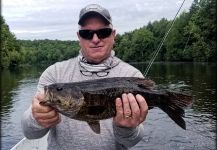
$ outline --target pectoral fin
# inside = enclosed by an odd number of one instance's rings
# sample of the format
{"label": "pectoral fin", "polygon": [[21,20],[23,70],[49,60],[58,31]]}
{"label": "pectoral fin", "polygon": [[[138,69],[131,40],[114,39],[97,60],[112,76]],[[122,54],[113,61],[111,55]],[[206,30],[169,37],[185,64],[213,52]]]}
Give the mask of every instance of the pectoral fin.
{"label": "pectoral fin", "polygon": [[89,121],[87,122],[90,127],[95,133],[100,134],[100,125],[99,121]]}

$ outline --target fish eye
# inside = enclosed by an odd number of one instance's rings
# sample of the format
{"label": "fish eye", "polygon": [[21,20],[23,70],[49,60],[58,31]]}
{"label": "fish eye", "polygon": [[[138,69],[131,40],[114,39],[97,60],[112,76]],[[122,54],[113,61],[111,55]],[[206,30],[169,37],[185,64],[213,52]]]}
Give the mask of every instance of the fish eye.
{"label": "fish eye", "polygon": [[59,99],[55,101],[58,103],[61,104],[61,101]]}
{"label": "fish eye", "polygon": [[59,91],[63,90],[63,88],[61,87],[57,87],[56,90]]}

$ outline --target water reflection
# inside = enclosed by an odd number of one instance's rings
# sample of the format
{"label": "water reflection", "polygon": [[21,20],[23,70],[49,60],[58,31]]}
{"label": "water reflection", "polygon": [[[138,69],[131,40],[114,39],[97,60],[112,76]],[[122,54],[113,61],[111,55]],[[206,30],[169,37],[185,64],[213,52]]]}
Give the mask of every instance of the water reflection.
{"label": "water reflection", "polygon": [[14,102],[14,101],[12,98],[15,93],[14,94],[13,89],[15,89],[21,84],[20,81],[23,80],[27,79],[32,81],[32,79],[38,78],[42,71],[43,67],[42,68],[38,67],[24,67],[26,68],[21,68],[6,70],[6,69],[1,71],[1,109],[1,116],[4,115],[8,114],[11,109]]}

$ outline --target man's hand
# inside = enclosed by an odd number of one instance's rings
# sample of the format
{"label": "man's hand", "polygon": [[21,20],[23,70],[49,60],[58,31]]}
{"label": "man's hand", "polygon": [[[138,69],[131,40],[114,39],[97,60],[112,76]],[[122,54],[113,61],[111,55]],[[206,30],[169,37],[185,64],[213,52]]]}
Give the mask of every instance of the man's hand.
{"label": "man's hand", "polygon": [[134,95],[130,93],[128,94],[123,94],[122,96],[122,100],[119,98],[116,99],[116,109],[117,113],[115,117],[114,116],[114,121],[116,124],[117,125],[123,127],[132,127],[132,128],[137,126],[144,121],[148,113],[148,106],[145,100],[142,96],[138,94],[134,97]]}
{"label": "man's hand", "polygon": [[40,125],[46,128],[48,128],[54,126],[60,122],[61,120],[60,116],[58,112],[52,108],[48,106],[44,106],[40,104],[40,100],[41,102],[44,98],[44,93],[42,92],[37,92],[33,100],[32,105],[32,112],[33,116]]}

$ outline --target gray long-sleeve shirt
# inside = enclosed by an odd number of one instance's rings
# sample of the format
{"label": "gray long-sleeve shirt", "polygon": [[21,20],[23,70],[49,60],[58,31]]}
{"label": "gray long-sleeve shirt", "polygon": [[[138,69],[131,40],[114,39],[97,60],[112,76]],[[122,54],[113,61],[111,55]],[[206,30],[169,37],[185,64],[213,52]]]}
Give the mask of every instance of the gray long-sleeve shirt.
{"label": "gray long-sleeve shirt", "polygon": [[[30,139],[35,139],[43,137],[49,130],[48,143],[48,150],[67,150],[71,149],[76,150],[116,150],[127,149],[133,146],[141,140],[144,136],[144,132],[143,125],[141,124],[135,128],[122,128],[115,125],[112,118],[100,121],[101,133],[97,134],[92,131],[86,122],[75,120],[61,115],[61,122],[54,127],[50,128],[44,128],[38,124],[36,120],[32,117],[31,106],[24,114],[21,122],[24,135]],[[96,79],[101,78],[94,74],[91,76],[83,76],[79,68],[78,57],[56,63],[45,70],[41,76],[39,80],[38,87],[38,91],[42,90],[44,86],[54,83],[61,82],[74,82],[86,80],[91,79]],[[120,63],[111,69],[109,73],[106,77],[143,77],[142,73],[138,70],[132,66],[122,61],[116,57],[113,58]]]}

